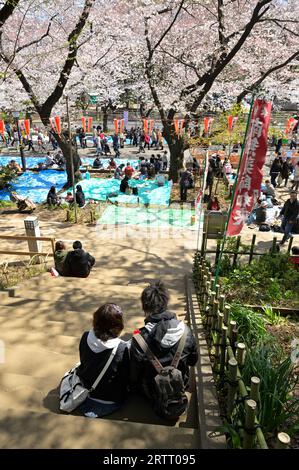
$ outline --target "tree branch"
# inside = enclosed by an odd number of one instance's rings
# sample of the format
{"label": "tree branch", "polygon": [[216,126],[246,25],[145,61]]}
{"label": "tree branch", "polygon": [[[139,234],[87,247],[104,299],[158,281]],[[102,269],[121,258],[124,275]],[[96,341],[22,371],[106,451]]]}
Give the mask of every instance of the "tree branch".
{"label": "tree branch", "polygon": [[1,8],[0,13],[0,29],[1,29],[5,22],[13,13],[15,9],[18,5],[20,1],[21,0],[7,0],[3,7]]}
{"label": "tree branch", "polygon": [[43,109],[46,114],[50,112],[55,104],[58,102],[62,95],[72,69],[76,59],[77,53],[77,40],[84,28],[93,5],[96,0],[85,0],[85,4],[83,10],[79,19],[75,27],[68,37],[69,51],[66,60],[55,88],[54,90],[42,106]]}
{"label": "tree branch", "polygon": [[237,99],[237,103],[240,103],[245,96],[256,88],[271,74],[274,72],[283,68],[295,59],[299,57],[299,50],[298,50],[282,63],[272,67],[262,74],[262,76],[251,85],[246,88],[243,92],[238,95]]}
{"label": "tree branch", "polygon": [[185,0],[181,0],[180,4],[176,13],[173,19],[168,27],[161,36],[159,40],[157,42],[153,47],[152,50],[155,51],[159,46],[165,37],[169,32],[175,23],[184,4]]}

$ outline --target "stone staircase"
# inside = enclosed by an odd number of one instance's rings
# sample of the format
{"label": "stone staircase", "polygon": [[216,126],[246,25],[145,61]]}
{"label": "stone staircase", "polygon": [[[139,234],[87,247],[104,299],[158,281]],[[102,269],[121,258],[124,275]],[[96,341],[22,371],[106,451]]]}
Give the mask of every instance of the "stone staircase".
{"label": "stone staircase", "polygon": [[[58,409],[58,385],[63,374],[79,360],[78,347],[82,333],[90,328],[94,310],[107,301],[121,304],[124,312],[125,329],[121,337],[128,339],[133,330],[144,325],[140,301],[141,292],[150,280],[160,277],[164,280],[171,293],[170,309],[175,311],[179,318],[185,318],[184,269],[178,274],[169,264],[158,267],[132,259],[121,259],[121,268],[116,256],[112,266],[99,262],[88,279],[54,278],[47,273],[24,282],[9,292],[0,292],[0,339],[4,342],[5,350],[4,362],[0,366],[0,448],[91,448],[116,449],[135,448],[194,449],[200,447],[196,393],[192,393],[187,413],[173,426],[157,417],[141,397],[132,396],[121,410],[103,419],[92,420],[80,416],[61,414]],[[96,255],[96,259],[104,259],[102,246]]]}

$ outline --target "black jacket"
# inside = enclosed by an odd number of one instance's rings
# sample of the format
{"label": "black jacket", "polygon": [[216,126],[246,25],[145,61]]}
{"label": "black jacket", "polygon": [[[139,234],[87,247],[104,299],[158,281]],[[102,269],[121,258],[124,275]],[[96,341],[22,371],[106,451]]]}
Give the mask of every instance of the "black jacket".
{"label": "black jacket", "polygon": [[284,216],[287,221],[289,221],[291,220],[295,222],[295,221],[299,214],[299,201],[297,200],[296,199],[293,203],[289,198],[285,203],[280,213],[280,214]]}
{"label": "black jacket", "polygon": [[122,403],[125,399],[127,395],[129,382],[129,355],[127,343],[117,338],[112,339],[105,342],[96,337],[93,330],[84,333],[81,339],[79,347],[80,359],[80,365],[77,372],[85,387],[90,388],[101,372],[109,358],[114,346],[119,343],[115,356],[113,360],[96,389],[90,395],[89,397],[117,403]]}
{"label": "black jacket", "polygon": [[270,174],[280,173],[282,166],[280,160],[277,158],[276,157],[273,161],[273,162],[270,169]]}
{"label": "black jacket", "polygon": [[[160,314],[152,315],[146,318],[145,323],[145,327],[141,328],[140,332],[146,342],[151,350],[160,361],[163,366],[170,365],[178,346],[178,343],[183,333],[184,322],[177,320],[175,314],[167,311]],[[133,335],[130,353],[130,379],[132,388],[141,388],[144,381],[149,391],[153,390],[154,382],[154,378],[157,373],[145,354],[137,343]],[[187,338],[181,358],[179,362],[178,368],[182,373],[186,389],[187,388],[189,379],[189,366],[195,365],[198,359],[198,355],[195,340],[189,328],[185,325],[188,330]]]}
{"label": "black jacket", "polygon": [[66,257],[64,262],[63,269],[63,275],[71,277],[79,277],[86,278],[90,273],[91,268],[95,262],[95,258],[91,256],[88,252],[86,252],[82,249],[76,249],[69,252]]}
{"label": "black jacket", "polygon": [[76,203],[77,203],[79,207],[83,207],[85,204],[85,196],[83,192],[77,191],[75,195],[76,199]]}

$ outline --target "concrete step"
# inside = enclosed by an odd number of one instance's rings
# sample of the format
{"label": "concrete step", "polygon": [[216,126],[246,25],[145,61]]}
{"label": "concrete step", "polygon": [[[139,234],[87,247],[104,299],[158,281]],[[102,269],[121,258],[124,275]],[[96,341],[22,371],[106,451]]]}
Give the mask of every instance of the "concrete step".
{"label": "concrete step", "polygon": [[[82,313],[67,311],[60,315],[56,314],[50,315],[40,315],[33,317],[31,312],[27,313],[15,314],[13,307],[8,307],[12,312],[8,314],[0,314],[0,332],[6,330],[11,336],[10,340],[15,341],[15,336],[22,337],[31,332],[46,333],[50,340],[55,338],[58,335],[75,337],[80,339],[83,332],[89,330],[92,326],[92,316],[88,313]],[[144,315],[127,317],[125,316],[124,321],[125,325],[121,337],[125,340],[129,339],[128,335],[131,335],[134,330],[140,328],[144,325]],[[18,335],[13,335],[15,331]]]}
{"label": "concrete step", "polygon": [[199,447],[199,436],[198,431],[190,428],[140,423],[124,420],[115,420],[113,415],[104,419],[89,419],[79,416],[36,412],[25,410],[20,410],[12,408],[1,410],[0,426],[2,431],[0,435],[0,448],[5,449],[69,449],[167,449],[195,449]]}

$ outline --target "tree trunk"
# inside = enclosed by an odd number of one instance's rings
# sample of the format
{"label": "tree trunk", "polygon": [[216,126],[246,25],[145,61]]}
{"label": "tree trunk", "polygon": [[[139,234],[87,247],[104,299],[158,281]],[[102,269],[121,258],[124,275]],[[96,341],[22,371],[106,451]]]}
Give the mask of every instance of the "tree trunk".
{"label": "tree trunk", "polygon": [[[67,183],[63,186],[66,188],[72,187],[74,183],[73,181],[72,170],[72,165],[70,151],[70,147],[69,142],[61,138],[58,141],[64,157],[66,161]],[[74,173],[79,170],[80,166],[80,160],[79,156],[78,151],[75,145],[72,145],[72,155],[73,159]]]}
{"label": "tree trunk", "polygon": [[106,108],[102,108],[103,116],[103,132],[106,133],[108,132],[108,109]]}
{"label": "tree trunk", "polygon": [[163,131],[163,135],[168,143],[170,154],[170,160],[169,177],[174,183],[178,182],[179,170],[183,167],[184,147],[184,139],[180,136],[175,133],[174,126],[164,123]]}
{"label": "tree trunk", "polygon": [[[63,130],[60,136],[53,131],[50,124],[50,119],[46,112],[43,117],[40,115],[42,121],[46,129],[50,130],[54,136],[57,141],[60,148],[66,161],[67,181],[65,185],[66,188],[73,186],[72,167],[71,162],[71,158],[69,141],[68,132]],[[72,147],[73,151],[72,154],[73,158],[74,174],[80,167],[80,160],[78,152],[76,145],[73,144]]]}

